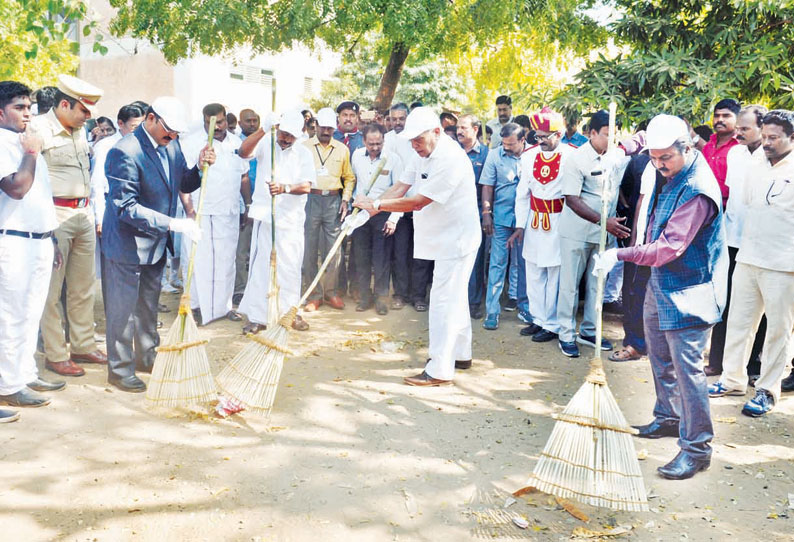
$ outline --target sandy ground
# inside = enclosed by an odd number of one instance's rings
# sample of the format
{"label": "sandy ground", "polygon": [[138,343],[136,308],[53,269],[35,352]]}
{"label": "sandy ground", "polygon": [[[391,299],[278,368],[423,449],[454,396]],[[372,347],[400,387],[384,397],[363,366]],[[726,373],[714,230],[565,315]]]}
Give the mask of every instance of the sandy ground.
{"label": "sandy ground", "polygon": [[[0,541],[130,541],[370,541],[567,540],[578,526],[602,532],[606,527],[627,526],[632,530],[618,540],[794,540],[794,520],[788,494],[794,493],[794,396],[785,397],[769,417],[755,420],[740,415],[741,398],[723,398],[712,402],[716,431],[712,468],[688,481],[665,481],[654,471],[677,453],[675,439],[635,440],[649,492],[651,513],[621,513],[577,505],[590,519],[588,524],[570,516],[547,495],[531,494],[504,509],[507,494],[524,486],[553,425],[550,415],[563,407],[582,383],[591,349],[583,348],[583,357],[573,361],[560,355],[555,342],[538,345],[518,335],[520,324],[512,313],[505,313],[499,331],[487,332],[474,323],[474,368],[457,374],[455,387],[424,389],[403,386],[401,377],[419,372],[426,357],[427,317],[409,308],[379,318],[374,312],[356,313],[350,305],[343,313],[324,308],[308,317],[312,330],[291,335],[290,346],[297,351],[285,364],[274,411],[269,421],[245,414],[222,420],[182,413],[159,417],[145,410],[142,395],[123,393],[107,386],[105,368],[88,365],[84,378],[70,379],[66,390],[54,394],[51,407],[25,410],[20,421],[0,427]],[[606,363],[610,386],[630,424],[650,421],[654,394],[648,361],[620,364]],[[202,329],[216,372],[245,344],[238,324],[220,320]],[[530,528],[521,531],[510,522],[515,515],[528,519]],[[609,320],[607,336],[620,337],[617,320]],[[175,310],[178,297],[164,294],[163,301]],[[162,314],[168,327],[176,312]]]}

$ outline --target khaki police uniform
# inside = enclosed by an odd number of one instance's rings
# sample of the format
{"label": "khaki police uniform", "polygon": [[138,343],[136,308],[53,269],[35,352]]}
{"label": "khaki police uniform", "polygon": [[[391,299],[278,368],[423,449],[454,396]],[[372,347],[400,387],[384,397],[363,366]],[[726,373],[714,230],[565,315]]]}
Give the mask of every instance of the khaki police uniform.
{"label": "khaki police uniform", "polygon": [[[89,354],[98,350],[94,338],[94,294],[96,237],[94,216],[90,205],[91,183],[88,140],[84,129],[69,130],[63,126],[52,109],[46,114],[33,119],[33,126],[43,139],[42,155],[47,163],[56,215],[59,225],[55,232],[59,248],[63,256],[63,267],[53,270],[41,325],[45,354],[49,362],[62,362],[70,359],[70,352],[67,347],[62,316],[68,317],[71,354]],[[92,108],[103,92],[91,85],[72,77],[60,76],[58,89],[81,102],[86,107]],[[65,314],[60,300],[64,281],[67,288]]]}

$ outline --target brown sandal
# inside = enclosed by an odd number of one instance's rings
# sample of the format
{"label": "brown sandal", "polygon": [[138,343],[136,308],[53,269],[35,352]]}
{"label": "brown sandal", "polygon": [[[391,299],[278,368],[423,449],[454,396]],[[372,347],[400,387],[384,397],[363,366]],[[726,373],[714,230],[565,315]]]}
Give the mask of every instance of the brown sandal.
{"label": "brown sandal", "polygon": [[638,360],[642,358],[643,354],[639,353],[634,347],[630,346],[626,346],[612,353],[608,358],[610,361],[619,362]]}

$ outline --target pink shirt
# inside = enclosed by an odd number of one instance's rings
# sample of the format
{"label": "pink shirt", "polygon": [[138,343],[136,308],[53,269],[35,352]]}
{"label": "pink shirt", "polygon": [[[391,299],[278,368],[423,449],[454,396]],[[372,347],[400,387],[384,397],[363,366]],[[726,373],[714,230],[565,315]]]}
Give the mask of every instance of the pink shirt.
{"label": "pink shirt", "polygon": [[686,250],[702,227],[715,217],[717,212],[714,202],[704,195],[697,195],[674,211],[664,229],[656,241],[651,242],[650,238],[655,218],[655,212],[651,217],[648,224],[646,236],[647,244],[618,249],[618,260],[631,262],[642,266],[659,267],[665,265],[679,257]]}
{"label": "pink shirt", "polygon": [[727,166],[727,159],[728,151],[739,143],[734,134],[729,141],[721,146],[717,147],[717,134],[712,134],[708,142],[704,147],[702,153],[710,166],[718,182],[722,194],[723,206],[724,208],[729,196],[729,188],[726,184]]}

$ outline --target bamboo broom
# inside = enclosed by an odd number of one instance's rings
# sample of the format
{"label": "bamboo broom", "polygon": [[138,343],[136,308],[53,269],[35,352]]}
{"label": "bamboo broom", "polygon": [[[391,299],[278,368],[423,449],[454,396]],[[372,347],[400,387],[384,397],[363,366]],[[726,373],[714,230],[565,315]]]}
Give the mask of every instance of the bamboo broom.
{"label": "bamboo broom", "polygon": [[[193,239],[184,291],[181,299],[177,318],[171,326],[163,344],[157,348],[157,354],[145,398],[148,406],[172,408],[212,402],[218,396],[211,373],[208,357],[204,346],[208,341],[200,338],[198,329],[190,307],[190,290],[198,241]],[[202,170],[201,191],[195,220],[200,225],[207,184],[209,165],[205,163]],[[211,116],[208,129],[208,147],[212,147],[215,129],[216,118]]]}
{"label": "bamboo broom", "polygon": [[[564,498],[573,498],[590,505],[628,511],[648,511],[647,496],[632,437],[637,431],[629,426],[608,386],[601,357],[601,348],[603,327],[602,308],[605,274],[603,270],[599,270],[597,283],[596,306],[596,333],[595,356],[591,361],[590,370],[583,384],[556,420],[552,433],[529,480],[538,490]],[[612,191],[610,173],[608,168],[602,192],[599,256],[604,253],[607,238],[606,223]],[[607,157],[615,151],[615,125],[616,105],[613,101],[609,107],[609,139]]]}
{"label": "bamboo broom", "polygon": [[[270,266],[270,285],[268,295],[268,320],[267,325],[271,327],[276,324],[280,314],[279,307],[279,288],[277,278],[277,260],[276,237],[276,208],[275,197],[271,195],[271,243]],[[270,140],[271,144],[270,153],[270,177],[271,183],[275,181],[276,177],[275,164],[276,140],[275,123],[271,128]],[[271,108],[275,113],[276,103],[276,80],[272,79]]]}
{"label": "bamboo broom", "polygon": [[[278,321],[278,325],[269,326],[265,333],[257,335],[249,335],[251,340],[229,363],[216,378],[218,386],[224,393],[255,413],[268,416],[273,406],[285,355],[291,353],[287,346],[289,330],[299,309],[307,299],[316,286],[344,240],[351,230],[352,226],[343,226],[342,230],[332,246],[313,280],[304,293],[298,304],[290,308]],[[386,164],[386,158],[381,158],[368,184],[368,194]],[[360,210],[356,208],[352,212],[350,225]]]}

